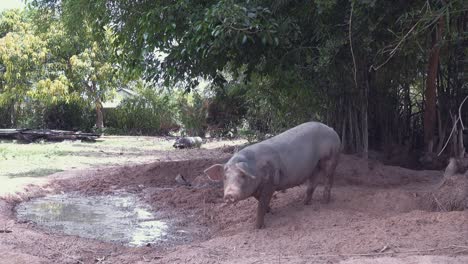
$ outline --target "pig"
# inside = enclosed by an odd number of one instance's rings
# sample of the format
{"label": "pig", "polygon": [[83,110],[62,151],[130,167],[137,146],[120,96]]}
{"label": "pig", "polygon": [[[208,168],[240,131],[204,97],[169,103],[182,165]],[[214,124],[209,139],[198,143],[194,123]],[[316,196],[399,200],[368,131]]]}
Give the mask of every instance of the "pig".
{"label": "pig", "polygon": [[323,202],[328,203],[330,199],[334,176],[334,172],[338,162],[341,149],[341,143],[338,134],[331,128],[323,123],[315,122],[307,122],[261,142],[246,147],[236,153],[224,164],[215,164],[203,171],[211,180],[224,182],[224,201],[229,204],[254,196],[258,201],[257,215],[255,228],[259,229],[264,227],[264,215],[271,210],[269,204],[275,191],[282,191],[308,182],[304,204],[310,204],[313,193],[318,183],[317,179],[321,174],[327,178],[323,195]]}
{"label": "pig", "polygon": [[173,145],[174,148],[180,148],[178,149],[187,148],[192,148],[197,147],[195,148],[200,148],[203,142],[202,138],[198,137],[180,137],[182,138],[177,138],[174,144]]}

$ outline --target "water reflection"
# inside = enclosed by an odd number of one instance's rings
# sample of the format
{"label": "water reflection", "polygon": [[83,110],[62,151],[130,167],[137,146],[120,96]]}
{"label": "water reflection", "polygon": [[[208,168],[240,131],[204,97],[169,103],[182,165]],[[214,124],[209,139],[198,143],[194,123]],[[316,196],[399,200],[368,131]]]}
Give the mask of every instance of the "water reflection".
{"label": "water reflection", "polygon": [[29,220],[49,229],[58,230],[69,235],[75,235],[88,238],[98,239],[110,242],[121,242],[133,246],[139,246],[158,241],[166,241],[169,230],[168,224],[160,219],[152,213],[132,195],[118,196],[90,196],[86,197],[70,194],[62,194],[60,195],[53,195],[36,199],[20,204],[17,208],[17,212],[19,220]]}

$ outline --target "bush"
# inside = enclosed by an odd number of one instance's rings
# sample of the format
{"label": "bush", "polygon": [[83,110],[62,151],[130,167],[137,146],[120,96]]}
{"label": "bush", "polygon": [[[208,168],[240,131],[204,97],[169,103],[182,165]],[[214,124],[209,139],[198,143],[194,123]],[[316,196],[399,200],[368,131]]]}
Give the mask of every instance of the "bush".
{"label": "bush", "polygon": [[184,130],[182,134],[189,136],[197,136],[204,137],[206,133],[208,126],[206,120],[207,113],[208,101],[195,91],[192,91],[192,94],[179,94],[177,101],[178,101],[178,116]]}
{"label": "bush", "polygon": [[167,92],[159,91],[143,85],[136,86],[137,96],[124,99],[118,107],[114,109],[105,109],[105,120],[106,132],[111,133],[138,135],[166,135],[171,131],[178,130],[178,126],[176,120],[176,108],[171,94]]}
{"label": "bush", "polygon": [[[319,104],[316,98],[320,98],[304,85],[295,83],[297,80],[285,78],[277,85],[281,85],[271,92],[268,87],[261,87],[257,90],[251,90],[253,100],[259,101],[254,104],[250,104],[248,116],[251,129],[255,129],[262,133],[266,132],[276,134],[307,121],[320,120],[320,118],[317,114],[319,111]],[[256,125],[260,125],[258,130]]]}
{"label": "bush", "polygon": [[209,126],[209,131],[212,136],[238,136],[238,128],[240,127],[247,112],[245,99],[247,88],[244,84],[236,83],[232,83],[221,89],[217,90],[209,105],[208,110],[207,122]]}
{"label": "bush", "polygon": [[209,109],[208,122],[210,126],[210,133],[215,127],[218,131],[215,134],[219,136],[224,136],[228,133],[239,134],[247,137],[249,141],[260,140],[264,139],[269,134],[277,134],[301,123],[313,120],[319,120],[320,118],[316,113],[318,112],[320,103],[316,99],[318,96],[305,86],[295,74],[290,72],[284,72],[275,77],[261,76],[253,76],[249,82],[233,81],[225,86],[225,88],[217,91]]}
{"label": "bush", "polygon": [[81,99],[76,99],[68,102],[62,101],[55,103],[46,107],[44,111],[43,117],[46,128],[52,129],[69,130],[75,131],[79,130],[84,132],[88,132],[92,131],[95,123],[95,117],[96,115],[93,106]]}
{"label": "bush", "polygon": [[10,128],[11,126],[11,116],[12,104],[3,104],[5,105],[0,105],[0,128]]}
{"label": "bush", "polygon": [[[40,129],[46,128],[50,129],[71,130],[91,131],[94,124],[95,114],[91,106],[81,99],[76,99],[68,101],[62,100],[48,105],[36,100],[30,100],[27,98],[20,106],[16,105],[13,109],[13,104],[0,106],[0,127],[5,128],[17,128]],[[12,113],[15,119],[13,123],[11,119]]]}

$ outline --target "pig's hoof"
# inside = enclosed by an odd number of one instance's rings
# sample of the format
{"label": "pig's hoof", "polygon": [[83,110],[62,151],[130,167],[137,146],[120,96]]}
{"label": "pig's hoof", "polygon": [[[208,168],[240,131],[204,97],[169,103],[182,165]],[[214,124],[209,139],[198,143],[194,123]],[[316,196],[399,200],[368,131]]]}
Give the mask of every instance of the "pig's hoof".
{"label": "pig's hoof", "polygon": [[313,199],[305,199],[304,201],[304,205],[310,205],[312,200]]}
{"label": "pig's hoof", "polygon": [[328,197],[324,197],[321,202],[322,204],[326,204],[330,203],[331,199],[329,196]]}
{"label": "pig's hoof", "polygon": [[257,222],[255,226],[256,229],[263,229],[265,227],[264,223],[259,223]]}

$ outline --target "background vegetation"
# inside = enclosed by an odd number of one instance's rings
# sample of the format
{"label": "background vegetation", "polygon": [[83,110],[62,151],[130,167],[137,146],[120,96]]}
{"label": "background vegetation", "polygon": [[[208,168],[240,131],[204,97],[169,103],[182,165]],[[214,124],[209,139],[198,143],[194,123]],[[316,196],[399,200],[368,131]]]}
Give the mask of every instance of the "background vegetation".
{"label": "background vegetation", "polygon": [[[369,148],[388,151],[398,148],[407,152],[419,150],[430,156],[441,151],[448,140],[447,155],[464,155],[463,124],[468,124],[468,103],[458,109],[468,92],[468,5],[464,0],[442,1],[325,0],[305,1],[288,0],[150,1],[87,0],[30,0],[28,10],[3,12],[0,19],[0,127],[30,126],[66,128],[91,130],[106,127],[115,132],[137,134],[165,134],[181,127],[184,134],[204,135],[207,131],[214,135],[231,136],[243,133],[256,138],[277,133],[307,120],[320,120],[334,127],[340,134],[346,151],[368,154]],[[140,95],[125,101],[107,116],[102,110],[102,102],[111,99],[118,87],[128,86],[129,81],[141,84],[130,87]],[[210,84],[205,90],[198,87],[200,80],[207,80]]]}

